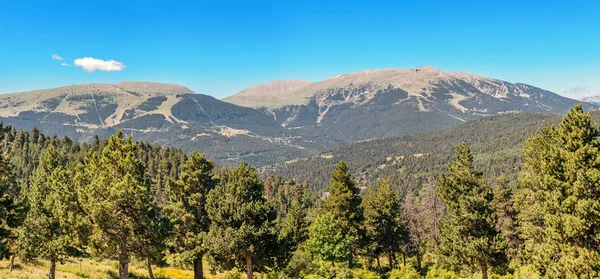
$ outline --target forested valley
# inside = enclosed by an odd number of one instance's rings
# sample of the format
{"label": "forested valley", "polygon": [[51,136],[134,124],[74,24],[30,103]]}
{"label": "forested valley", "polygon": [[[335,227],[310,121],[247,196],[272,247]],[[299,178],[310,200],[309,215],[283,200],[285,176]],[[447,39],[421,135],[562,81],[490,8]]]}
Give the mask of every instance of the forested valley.
{"label": "forested valley", "polygon": [[[136,141],[120,130],[108,140],[96,138],[90,143],[78,143],[66,138],[48,137],[35,129],[29,132],[2,126],[0,169],[0,255],[8,266],[0,268],[0,278],[22,278],[19,269],[31,265],[44,266],[47,279],[61,278],[56,266],[81,259],[114,263],[106,273],[92,273],[81,268],[75,275],[84,278],[388,278],[505,278],[599,278],[600,272],[600,130],[581,106],[577,105],[556,125],[551,115],[535,120],[546,127],[530,126],[524,146],[519,148],[518,168],[481,167],[474,158],[487,147],[479,145],[472,149],[467,140],[456,139],[456,145],[442,147],[455,155],[445,160],[443,169],[435,168],[422,172],[418,181],[407,181],[408,176],[378,175],[372,180],[353,177],[348,167],[360,162],[342,161],[319,172],[328,172],[328,178],[319,176],[327,191],[301,181],[290,180],[287,175],[262,177],[251,165],[241,163],[232,168],[220,167],[201,153],[186,154],[180,150]],[[191,277],[154,273],[161,266],[191,271]],[[133,266],[143,266],[144,274],[130,272]],[[503,150],[516,151],[507,142]],[[487,149],[498,149],[494,141]]]}

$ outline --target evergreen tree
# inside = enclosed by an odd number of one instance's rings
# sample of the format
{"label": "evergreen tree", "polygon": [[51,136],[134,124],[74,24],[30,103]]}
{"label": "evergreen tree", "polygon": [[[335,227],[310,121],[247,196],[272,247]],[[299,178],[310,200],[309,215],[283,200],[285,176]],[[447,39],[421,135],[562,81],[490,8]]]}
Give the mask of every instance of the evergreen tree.
{"label": "evergreen tree", "polygon": [[448,211],[448,219],[444,220],[441,228],[439,249],[447,262],[455,267],[463,266],[472,267],[476,265],[480,270],[484,279],[488,279],[488,268],[498,266],[506,262],[505,245],[502,235],[496,228],[497,220],[495,210],[492,205],[493,195],[491,190],[480,176],[473,168],[473,157],[467,145],[463,143],[456,148],[455,161],[450,164],[450,174],[441,178],[439,183],[438,194],[441,200],[446,204]]}
{"label": "evergreen tree", "polygon": [[418,270],[422,270],[422,265],[423,255],[428,252],[434,251],[437,249],[439,241],[439,225],[443,217],[445,209],[435,194],[436,189],[435,184],[430,182],[424,185],[417,195],[413,193],[408,193],[404,199],[403,210],[403,217],[408,234],[406,243],[403,247],[403,251],[410,253],[416,257]]}
{"label": "evergreen tree", "polygon": [[[337,165],[331,176],[329,190],[329,194],[323,205],[321,212],[331,212],[340,223],[339,225],[340,231],[344,238],[348,235],[355,237],[361,241],[364,235],[363,224],[363,212],[360,206],[362,200],[360,196],[360,189],[356,186],[349,173],[345,163],[341,160]],[[353,267],[353,257],[359,245],[350,247],[349,256],[347,259],[350,267]]]}
{"label": "evergreen tree", "polygon": [[348,261],[352,256],[351,249],[357,246],[359,240],[357,236],[352,234],[343,233],[343,221],[336,217],[336,215],[331,212],[325,212],[320,213],[311,225],[309,229],[309,237],[306,243],[306,247],[313,257],[322,260],[330,262],[334,266],[336,262]]}
{"label": "evergreen tree", "polygon": [[[17,228],[22,224],[26,207],[24,202],[19,197],[21,186],[20,188],[15,174],[14,167],[10,162],[6,154],[0,154],[0,259],[8,258],[9,256],[14,259],[15,252],[12,248],[16,242]],[[0,123],[0,131],[10,131],[10,127],[4,128]],[[12,267],[12,259],[11,261],[11,269]]]}
{"label": "evergreen tree", "polygon": [[403,216],[406,221],[406,225],[409,235],[408,241],[404,247],[404,251],[409,253],[415,256],[417,261],[417,269],[422,270],[422,258],[426,251],[428,238],[427,237],[427,228],[425,224],[426,219],[423,208],[418,204],[417,197],[411,193],[405,197],[404,201]]}
{"label": "evergreen tree", "polygon": [[277,267],[282,268],[287,265],[293,254],[308,237],[308,229],[309,223],[307,219],[307,214],[311,203],[309,189],[304,185],[295,183],[293,180],[279,184],[275,191],[278,198],[277,207],[278,217],[277,221],[278,237],[278,248],[279,252],[277,258]]}
{"label": "evergreen tree", "polygon": [[185,163],[180,168],[179,179],[170,185],[170,199],[167,209],[169,216],[173,226],[172,235],[169,241],[169,248],[175,255],[179,262],[193,265],[195,279],[203,279],[203,273],[202,258],[207,249],[204,241],[210,225],[210,220],[205,208],[208,194],[216,185],[216,181],[213,177],[213,164],[205,158],[203,154],[196,153],[192,153]]}
{"label": "evergreen tree", "polygon": [[539,134],[528,139],[524,151],[523,170],[519,178],[519,190],[516,197],[521,236],[524,240],[526,258],[537,267],[542,276],[549,278],[600,278],[600,145],[598,138],[600,131],[596,125],[592,123],[589,112],[584,112],[581,105],[576,105],[563,119],[558,128],[545,129]]}
{"label": "evergreen tree", "polygon": [[147,249],[148,241],[144,232],[152,231],[157,215],[149,182],[144,175],[145,167],[135,156],[135,145],[129,135],[126,139],[122,131],[118,131],[116,135],[112,136],[101,154],[94,152],[88,154],[85,160],[84,173],[78,178],[78,191],[83,209],[93,224],[93,232],[91,246],[93,252],[103,255],[118,256],[119,268],[119,278],[124,279],[129,278],[128,266],[131,253],[135,253]]}
{"label": "evergreen tree", "polygon": [[146,259],[147,265],[147,269],[150,279],[154,279],[154,275],[152,269],[152,263],[164,264],[165,251],[167,248],[167,240],[171,233],[171,224],[160,207],[157,203],[156,197],[152,205],[146,214],[147,222],[138,229],[140,229],[137,233],[138,241],[139,245],[132,247],[131,251],[138,259]]}
{"label": "evergreen tree", "polygon": [[497,214],[498,221],[497,228],[503,235],[507,245],[506,255],[512,260],[517,260],[518,252],[521,248],[521,241],[519,238],[519,230],[517,220],[517,212],[514,203],[514,190],[507,180],[505,176],[502,175],[494,179],[494,183],[492,188],[494,197],[493,204]]}
{"label": "evergreen tree", "polygon": [[82,232],[71,222],[79,218],[72,215],[78,205],[70,203],[77,201],[69,197],[75,191],[73,182],[62,158],[55,148],[51,146],[45,152],[33,176],[30,187],[26,190],[26,194],[29,210],[19,234],[19,247],[26,259],[41,257],[50,261],[50,267],[49,278],[55,278],[56,262],[71,256],[80,255],[81,247],[78,243],[77,233]]}
{"label": "evergreen tree", "polygon": [[252,279],[254,271],[262,271],[274,264],[273,254],[276,253],[277,235],[274,228],[276,216],[275,210],[266,200],[264,196],[264,185],[258,176],[255,169],[245,163],[241,163],[229,171],[227,182],[223,187],[217,187],[210,191],[207,201],[207,213],[212,223],[206,239],[209,243],[211,256],[220,268],[246,267],[248,279]]}
{"label": "evergreen tree", "polygon": [[367,250],[367,254],[376,258],[379,269],[381,269],[379,258],[382,254],[387,255],[390,267],[394,268],[395,254],[399,252],[406,234],[400,218],[400,198],[398,194],[392,190],[388,178],[384,178],[380,181],[376,192],[368,192],[363,200],[364,216],[364,224],[368,243]]}

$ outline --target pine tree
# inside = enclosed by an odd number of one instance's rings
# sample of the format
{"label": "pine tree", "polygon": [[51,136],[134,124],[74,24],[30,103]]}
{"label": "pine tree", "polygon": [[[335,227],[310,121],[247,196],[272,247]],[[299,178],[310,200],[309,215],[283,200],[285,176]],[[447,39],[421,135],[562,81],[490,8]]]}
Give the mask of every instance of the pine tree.
{"label": "pine tree", "polygon": [[388,178],[383,178],[380,182],[376,192],[368,192],[363,200],[364,216],[364,223],[368,245],[367,250],[368,255],[375,257],[379,268],[381,269],[379,258],[382,254],[387,255],[390,267],[394,268],[394,255],[399,252],[406,234],[400,218],[400,198],[398,194],[392,190]]}
{"label": "pine tree", "polygon": [[[22,224],[25,214],[26,209],[25,204],[19,196],[21,188],[17,182],[17,178],[15,174],[14,167],[10,162],[5,154],[0,154],[0,259],[2,259],[10,257],[14,259],[15,252],[12,248],[15,244],[18,231],[17,228]],[[0,122],[0,131],[9,131],[10,127],[4,128]]]}
{"label": "pine tree", "polygon": [[130,136],[124,138],[123,131],[118,131],[116,135],[112,136],[101,153],[91,152],[86,156],[84,172],[78,177],[78,191],[83,209],[93,224],[93,234],[91,238],[91,247],[93,252],[102,255],[118,256],[119,268],[119,278],[124,279],[130,278],[128,269],[130,254],[138,254],[147,249],[148,241],[145,232],[151,231],[158,215],[153,200],[153,196],[148,179],[144,176],[145,170],[144,164],[137,159],[135,153],[135,145]]}
{"label": "pine tree", "polygon": [[[331,176],[329,191],[329,195],[322,206],[321,212],[330,212],[341,223],[339,224],[340,232],[345,239],[347,234],[354,237],[362,241],[364,235],[363,226],[363,212],[360,206],[362,200],[360,196],[360,189],[356,186],[349,173],[345,163],[341,160],[337,165]],[[350,255],[347,259],[350,267],[353,267],[353,257],[359,245],[353,247],[349,247],[349,251]]]}
{"label": "pine tree", "polygon": [[514,203],[514,188],[509,183],[507,179],[504,175],[495,178],[494,183],[492,188],[494,197],[493,204],[497,214],[498,223],[497,224],[497,228],[503,235],[507,245],[507,249],[506,253],[510,260],[517,260],[518,252],[521,248],[521,241],[519,238],[519,230],[517,220],[517,212]]}
{"label": "pine tree", "polygon": [[208,194],[216,185],[216,181],[213,177],[213,164],[205,158],[203,154],[196,153],[192,153],[185,163],[181,167],[178,180],[173,183],[170,187],[170,199],[167,209],[171,221],[173,226],[172,235],[169,241],[169,246],[180,262],[193,265],[195,279],[203,279],[203,269],[202,262],[203,256],[206,251],[205,238],[210,226],[210,220],[205,208]]}
{"label": "pine tree", "polygon": [[241,163],[229,171],[227,181],[223,188],[217,187],[209,192],[207,203],[207,213],[212,223],[206,240],[209,244],[211,256],[221,268],[246,267],[248,279],[252,279],[255,271],[261,272],[274,264],[274,253],[276,253],[277,237],[275,226],[276,213],[274,209],[266,200],[264,196],[264,185],[258,176],[255,169],[245,163]]}
{"label": "pine tree", "polygon": [[81,254],[82,248],[78,243],[77,233],[81,233],[72,221],[79,218],[73,215],[77,206],[75,199],[70,198],[74,191],[74,184],[62,158],[55,148],[51,146],[45,152],[33,176],[30,186],[25,193],[29,207],[24,223],[19,235],[19,247],[26,259],[41,257],[50,261],[50,267],[49,278],[55,278],[56,262],[61,261],[70,256],[77,256]]}
{"label": "pine tree", "polygon": [[334,266],[336,262],[348,261],[352,256],[351,249],[357,246],[359,240],[357,236],[352,234],[343,233],[343,221],[336,217],[336,215],[331,212],[321,212],[314,221],[309,228],[309,237],[306,243],[306,247],[313,257],[322,260],[330,262]]}
{"label": "pine tree", "polygon": [[502,235],[496,228],[497,220],[495,210],[492,205],[493,195],[491,190],[480,176],[473,168],[473,157],[467,145],[463,143],[456,148],[455,161],[450,164],[450,174],[441,178],[439,183],[438,194],[441,200],[446,204],[448,211],[448,218],[442,223],[439,249],[447,262],[455,267],[466,266],[472,268],[474,264],[479,268],[484,279],[488,279],[488,268],[506,263],[505,244]]}
{"label": "pine tree", "polygon": [[600,274],[600,203],[600,145],[598,138],[600,131],[591,121],[589,112],[584,112],[581,105],[576,105],[563,119],[558,128],[552,127],[544,130],[539,134],[528,139],[524,151],[523,170],[519,178],[519,189],[516,195],[521,236],[524,240],[524,256],[537,267],[542,275],[548,278],[598,278]]}
{"label": "pine tree", "polygon": [[408,252],[416,257],[418,270],[422,269],[423,254],[437,250],[439,241],[439,228],[440,223],[443,219],[445,209],[443,205],[436,195],[436,183],[431,182],[424,185],[417,195],[413,193],[408,193],[404,199],[403,208],[403,216],[404,224],[408,233],[407,242],[403,247],[403,251]]}
{"label": "pine tree", "polygon": [[276,208],[278,213],[277,225],[278,233],[278,246],[277,267],[282,268],[288,264],[293,254],[308,237],[308,229],[309,223],[307,219],[307,214],[312,201],[309,198],[310,194],[308,188],[304,185],[295,183],[294,181],[279,183],[273,183],[279,187],[275,188],[278,199]]}

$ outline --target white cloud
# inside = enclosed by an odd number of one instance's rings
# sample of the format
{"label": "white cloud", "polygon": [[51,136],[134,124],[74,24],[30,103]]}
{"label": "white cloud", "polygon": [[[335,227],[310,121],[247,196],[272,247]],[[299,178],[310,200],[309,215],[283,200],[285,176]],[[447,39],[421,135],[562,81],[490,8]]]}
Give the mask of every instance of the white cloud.
{"label": "white cloud", "polygon": [[109,60],[107,61],[90,57],[83,58],[79,58],[74,60],[74,66],[82,67],[84,71],[91,73],[97,70],[102,71],[118,71],[123,70],[126,66],[121,62],[113,60]]}
{"label": "white cloud", "polygon": [[70,67],[70,65],[64,62],[63,63],[62,61],[61,66]]}
{"label": "white cloud", "polygon": [[52,59],[55,60],[60,61],[64,59],[60,56],[56,54],[51,54]]}

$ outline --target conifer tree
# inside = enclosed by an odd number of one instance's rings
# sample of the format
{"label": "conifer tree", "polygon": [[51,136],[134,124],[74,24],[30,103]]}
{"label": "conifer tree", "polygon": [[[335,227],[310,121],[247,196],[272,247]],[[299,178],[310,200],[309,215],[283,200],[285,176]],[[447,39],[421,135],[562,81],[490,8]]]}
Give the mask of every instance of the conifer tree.
{"label": "conifer tree", "polygon": [[180,167],[179,179],[170,185],[169,202],[167,209],[168,214],[172,223],[172,235],[169,241],[169,248],[178,259],[179,262],[193,265],[194,275],[195,279],[203,279],[203,267],[202,262],[203,256],[206,250],[205,238],[210,226],[210,219],[206,211],[206,202],[208,194],[216,185],[216,181],[213,177],[213,164],[205,158],[203,154],[196,153],[192,153],[185,163]]}
{"label": "conifer tree", "polygon": [[407,233],[407,240],[403,247],[403,251],[416,256],[418,270],[422,270],[423,255],[428,252],[437,250],[439,241],[439,228],[440,223],[443,219],[445,209],[443,205],[436,195],[436,183],[432,182],[427,182],[421,189],[417,195],[412,192],[407,193],[404,199],[403,206],[403,218]]}
{"label": "conifer tree", "polygon": [[93,224],[93,233],[91,237],[91,247],[93,252],[101,255],[118,256],[119,270],[119,278],[124,279],[129,278],[128,266],[131,254],[147,249],[148,241],[144,232],[151,231],[157,215],[149,182],[144,175],[145,171],[145,165],[137,159],[135,153],[135,145],[130,136],[124,138],[123,131],[118,131],[116,135],[112,136],[100,154],[94,152],[88,154],[85,160],[85,170],[78,180],[78,191],[83,209]]}
{"label": "conifer tree", "polygon": [[[25,202],[19,196],[21,189],[17,181],[13,166],[8,159],[6,154],[0,154],[0,259],[11,257],[11,270],[15,252],[13,248],[18,234],[17,228],[22,224],[25,215]],[[0,131],[6,131],[10,128],[4,128],[0,123]]]}
{"label": "conifer tree", "polygon": [[[339,226],[340,232],[346,239],[346,235],[350,235],[361,241],[364,235],[363,224],[363,212],[360,206],[362,200],[360,196],[360,189],[355,184],[348,172],[348,168],[344,162],[340,161],[337,165],[331,176],[329,191],[329,195],[325,201],[320,212],[330,212],[340,222]],[[351,247],[347,259],[350,267],[353,267],[353,257],[359,247],[356,245]]]}
{"label": "conifer tree", "polygon": [[497,214],[498,223],[497,224],[497,228],[503,235],[507,245],[507,249],[506,253],[510,260],[517,260],[518,252],[521,248],[521,241],[519,238],[519,230],[517,220],[517,212],[514,203],[514,189],[508,182],[507,178],[503,175],[495,178],[494,183],[492,188],[494,197],[493,204]]}
{"label": "conifer tree", "polygon": [[279,251],[277,259],[277,266],[281,268],[285,267],[291,259],[292,255],[308,237],[308,229],[309,223],[307,219],[307,215],[310,204],[308,188],[304,185],[295,183],[294,181],[289,181],[279,185],[281,186],[276,190],[279,201],[278,214],[277,228],[279,232],[278,237],[278,245]]}
{"label": "conifer tree", "polygon": [[76,200],[69,197],[75,192],[72,176],[64,165],[64,160],[53,146],[50,146],[44,154],[34,174],[29,187],[26,192],[26,196],[29,207],[24,223],[19,235],[19,246],[24,257],[28,259],[41,257],[50,261],[49,279],[55,278],[56,262],[61,261],[70,256],[78,256],[81,252],[81,247],[78,243],[77,233],[81,233],[72,221],[80,218],[72,215],[77,207]]}
{"label": "conifer tree", "polygon": [[516,195],[521,236],[524,241],[524,253],[527,259],[536,266],[541,275],[550,278],[600,278],[600,145],[598,138],[600,131],[591,121],[589,112],[584,112],[581,105],[576,105],[563,119],[558,128],[552,127],[541,131],[541,133],[528,139],[524,151],[523,170],[519,178],[519,189]]}
{"label": "conifer tree", "polygon": [[441,200],[446,204],[448,211],[448,219],[444,220],[441,228],[439,249],[446,262],[456,267],[465,266],[470,268],[479,267],[484,279],[488,279],[488,269],[506,263],[505,246],[502,235],[496,228],[497,220],[495,210],[492,205],[493,195],[491,190],[480,176],[473,168],[473,157],[466,143],[461,143],[455,150],[456,160],[450,164],[450,174],[441,178],[439,182],[438,193]]}
{"label": "conifer tree", "polygon": [[275,229],[276,211],[266,200],[264,196],[264,186],[255,169],[245,163],[241,163],[229,171],[227,182],[223,187],[217,187],[210,191],[207,201],[207,213],[212,223],[206,240],[209,244],[211,256],[220,268],[246,267],[247,279],[253,279],[254,270],[260,272],[274,265],[274,254],[276,254],[277,236]]}
{"label": "conifer tree", "polygon": [[334,266],[336,262],[348,261],[352,257],[351,250],[358,245],[359,238],[356,235],[344,233],[342,225],[343,221],[331,212],[324,211],[319,214],[309,228],[309,237],[306,243],[306,247],[313,257],[322,260],[330,262]]}
{"label": "conifer tree", "polygon": [[403,209],[403,217],[406,221],[405,225],[408,231],[408,242],[403,247],[405,252],[415,255],[417,262],[417,269],[421,271],[422,265],[422,258],[426,251],[428,239],[427,234],[429,228],[425,224],[426,220],[425,211],[418,201],[416,195],[410,193],[404,198]]}
{"label": "conifer tree", "polygon": [[398,193],[392,190],[388,178],[384,178],[380,181],[376,192],[368,192],[363,200],[364,218],[364,224],[368,243],[367,252],[370,256],[374,256],[380,269],[381,269],[379,258],[382,254],[387,255],[390,265],[393,269],[395,258],[395,254],[399,252],[406,234],[400,218],[400,199]]}

